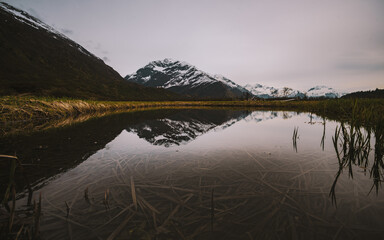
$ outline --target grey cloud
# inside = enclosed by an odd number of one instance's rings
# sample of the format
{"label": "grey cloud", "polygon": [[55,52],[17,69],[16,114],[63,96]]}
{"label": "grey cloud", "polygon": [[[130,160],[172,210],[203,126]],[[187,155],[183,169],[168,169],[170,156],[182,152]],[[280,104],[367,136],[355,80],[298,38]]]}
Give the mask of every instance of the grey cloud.
{"label": "grey cloud", "polygon": [[102,59],[104,62],[108,62],[109,60],[109,58],[104,56]]}

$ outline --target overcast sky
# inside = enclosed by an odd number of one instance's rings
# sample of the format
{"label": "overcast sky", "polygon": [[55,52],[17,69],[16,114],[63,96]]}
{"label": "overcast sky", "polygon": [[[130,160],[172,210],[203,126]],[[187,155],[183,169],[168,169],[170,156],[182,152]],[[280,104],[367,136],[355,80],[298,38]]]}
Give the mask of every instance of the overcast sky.
{"label": "overcast sky", "polygon": [[62,32],[101,58],[123,76],[134,72],[151,61],[167,58],[171,58],[187,62],[208,73],[224,75],[239,84],[258,83],[278,87],[286,86],[302,90],[306,90],[315,85],[325,85],[342,90],[361,90],[384,88],[384,0],[231,0],[50,0],[5,0],[10,4],[26,11]]}

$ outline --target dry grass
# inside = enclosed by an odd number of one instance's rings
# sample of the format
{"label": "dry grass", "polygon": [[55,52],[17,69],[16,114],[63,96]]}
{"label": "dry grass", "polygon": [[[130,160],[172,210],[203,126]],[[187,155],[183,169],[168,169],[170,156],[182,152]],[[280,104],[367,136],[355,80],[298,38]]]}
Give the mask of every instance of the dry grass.
{"label": "dry grass", "polygon": [[192,106],[231,107],[254,107],[305,111],[314,112],[321,115],[335,115],[349,117],[354,114],[360,116],[360,118],[373,118],[378,116],[383,117],[384,107],[384,99],[366,99],[354,100],[348,99],[301,101],[290,101],[278,100],[266,101],[262,100],[248,101],[175,101],[149,102],[128,102],[106,101],[96,101],[69,99],[41,98],[31,97],[14,97],[8,96],[0,98],[0,114],[1,112],[0,122],[4,123],[14,121],[27,121],[43,119],[56,119],[87,114],[106,112],[111,112],[121,110],[162,107],[188,107]]}
{"label": "dry grass", "polygon": [[232,102],[221,102],[217,101],[207,102],[198,101],[190,102],[179,101],[169,102],[116,102],[110,101],[106,102],[100,101],[91,101],[68,99],[37,98],[31,97],[2,97],[0,100],[0,135],[5,135],[32,130],[42,130],[54,127],[59,127],[78,122],[83,122],[91,118],[99,117],[114,113],[143,110],[148,110],[160,108],[183,108],[198,107],[202,108],[207,107],[226,107],[230,106],[237,107],[242,107],[272,105],[271,103],[263,102],[236,101]]}
{"label": "dry grass", "polygon": [[16,206],[16,185],[14,180],[16,167],[23,168],[20,162],[16,156],[0,155],[0,160],[5,161],[11,161],[11,167],[9,175],[9,183],[1,203],[0,212],[0,239],[39,239],[40,230],[39,229],[40,225],[41,211],[41,195],[40,193],[38,202],[34,201],[32,206],[31,202],[32,192],[30,188],[30,194],[28,198],[28,205],[22,208]]}

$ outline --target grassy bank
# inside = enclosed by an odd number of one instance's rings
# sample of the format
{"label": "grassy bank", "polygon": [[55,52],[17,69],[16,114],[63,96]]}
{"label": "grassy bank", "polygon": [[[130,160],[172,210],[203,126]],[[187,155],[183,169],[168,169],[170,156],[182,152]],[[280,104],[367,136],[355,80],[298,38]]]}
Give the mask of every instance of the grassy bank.
{"label": "grassy bank", "polygon": [[330,99],[326,100],[306,101],[299,101],[289,102],[287,105],[282,102],[278,103],[283,107],[292,108],[302,111],[311,112],[316,114],[322,116],[333,119],[344,121],[352,121],[361,125],[372,126],[384,121],[384,99]]}
{"label": "grassy bank", "polygon": [[251,101],[182,101],[144,102],[127,102],[105,101],[94,101],[70,99],[45,98],[27,97],[2,97],[0,100],[0,126],[11,125],[17,123],[46,122],[61,119],[90,115],[105,114],[112,112],[140,109],[168,107],[248,107],[279,110],[286,110],[312,112],[324,116],[340,119],[348,119],[352,118],[363,124],[373,124],[384,120],[384,99],[338,99],[322,100],[300,101],[289,101],[283,100],[265,101],[261,100]]}

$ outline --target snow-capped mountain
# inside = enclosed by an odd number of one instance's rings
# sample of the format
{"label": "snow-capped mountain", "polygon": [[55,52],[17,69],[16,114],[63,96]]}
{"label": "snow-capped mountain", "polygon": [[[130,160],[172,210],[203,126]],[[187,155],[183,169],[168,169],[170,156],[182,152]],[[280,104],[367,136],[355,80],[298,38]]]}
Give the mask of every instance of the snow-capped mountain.
{"label": "snow-capped mountain", "polygon": [[243,87],[249,91],[256,97],[268,99],[269,98],[303,98],[307,97],[312,98],[323,98],[321,97],[330,98],[337,98],[345,95],[345,93],[337,91],[332,88],[324,86],[316,86],[311,88],[306,91],[295,90],[291,88],[287,87],[282,88],[278,88],[266,86],[259,84],[248,84]]}
{"label": "snow-capped mountain", "polygon": [[194,66],[185,62],[175,60],[167,58],[166,59],[152,62],[141,68],[134,73],[125,77],[126,80],[144,85],[145,86],[164,88],[177,93],[202,98],[236,98],[241,97],[248,91],[244,88],[230,80],[220,75],[213,75],[200,70]]}
{"label": "snow-capped mountain", "polygon": [[346,94],[345,92],[336,91],[335,89],[325,86],[317,86],[310,88],[306,93],[307,97],[319,97],[334,98],[338,98]]}
{"label": "snow-capped mountain", "polygon": [[249,91],[255,96],[261,98],[303,98],[305,94],[301,92],[288,87],[282,88],[278,88],[266,86],[260,84],[256,84],[252,85],[248,84],[243,87],[245,88]]}

